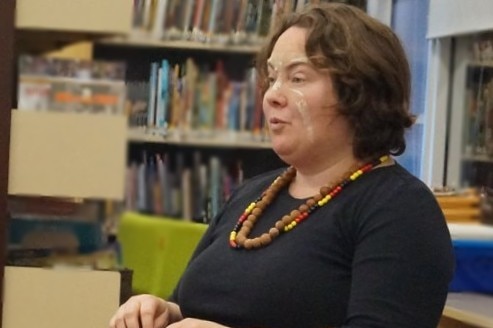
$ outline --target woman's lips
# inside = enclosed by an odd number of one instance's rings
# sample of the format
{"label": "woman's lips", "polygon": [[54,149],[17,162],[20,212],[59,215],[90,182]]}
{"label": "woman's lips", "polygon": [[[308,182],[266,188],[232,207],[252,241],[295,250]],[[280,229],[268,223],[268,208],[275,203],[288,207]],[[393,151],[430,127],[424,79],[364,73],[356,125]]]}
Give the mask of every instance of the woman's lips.
{"label": "woman's lips", "polygon": [[276,117],[269,119],[269,128],[271,132],[275,133],[279,133],[284,130],[284,128],[287,124],[287,122],[278,118],[274,118]]}
{"label": "woman's lips", "polygon": [[269,122],[269,123],[274,124],[279,124],[286,123],[286,121],[284,121],[278,118],[274,117],[270,119]]}

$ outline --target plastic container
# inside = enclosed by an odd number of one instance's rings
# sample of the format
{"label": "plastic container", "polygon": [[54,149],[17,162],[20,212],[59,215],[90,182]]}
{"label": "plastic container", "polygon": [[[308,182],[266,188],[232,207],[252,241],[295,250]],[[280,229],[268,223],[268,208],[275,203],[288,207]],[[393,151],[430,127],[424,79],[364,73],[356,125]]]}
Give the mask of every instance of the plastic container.
{"label": "plastic container", "polygon": [[493,240],[453,240],[456,260],[456,267],[454,277],[449,287],[449,291],[454,292],[472,292],[489,293],[493,294]]}

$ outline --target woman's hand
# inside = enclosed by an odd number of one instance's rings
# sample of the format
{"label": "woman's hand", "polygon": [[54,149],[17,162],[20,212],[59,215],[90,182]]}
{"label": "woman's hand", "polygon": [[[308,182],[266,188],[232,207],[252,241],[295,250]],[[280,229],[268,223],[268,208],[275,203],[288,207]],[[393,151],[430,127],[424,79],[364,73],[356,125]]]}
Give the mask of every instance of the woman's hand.
{"label": "woman's hand", "polygon": [[202,320],[190,318],[188,318],[181,321],[180,321],[168,326],[168,328],[228,328],[228,327],[209,321]]}
{"label": "woman's hand", "polygon": [[162,299],[152,295],[138,295],[131,298],[120,307],[110,321],[109,328],[163,328],[176,321],[181,320],[182,316],[179,308],[176,304],[168,302]]}

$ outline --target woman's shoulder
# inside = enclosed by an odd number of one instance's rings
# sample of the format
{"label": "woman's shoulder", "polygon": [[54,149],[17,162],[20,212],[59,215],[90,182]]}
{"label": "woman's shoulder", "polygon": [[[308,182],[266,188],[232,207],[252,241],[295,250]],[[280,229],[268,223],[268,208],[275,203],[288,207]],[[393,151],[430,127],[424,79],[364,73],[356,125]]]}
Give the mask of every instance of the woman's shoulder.
{"label": "woman's shoulder", "polygon": [[431,192],[431,191],[425,183],[417,177],[411,173],[397,162],[395,164],[380,168],[375,169],[371,174],[368,174],[368,179],[367,183],[374,184],[378,187],[383,189],[387,188],[422,189]]}
{"label": "woman's shoulder", "polygon": [[376,169],[372,172],[364,179],[364,183],[360,184],[356,191],[365,198],[368,197],[373,198],[373,204],[389,202],[395,202],[399,200],[410,202],[415,204],[426,203],[434,207],[438,204],[430,188],[421,180],[399,164],[395,163],[394,165],[384,167]]}

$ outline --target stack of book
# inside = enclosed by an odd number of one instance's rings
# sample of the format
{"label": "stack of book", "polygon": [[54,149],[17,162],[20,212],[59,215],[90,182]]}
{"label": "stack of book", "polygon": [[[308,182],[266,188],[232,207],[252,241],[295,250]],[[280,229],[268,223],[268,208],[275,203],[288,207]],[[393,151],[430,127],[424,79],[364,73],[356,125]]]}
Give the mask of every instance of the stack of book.
{"label": "stack of book", "polygon": [[243,171],[239,162],[228,165],[224,164],[218,157],[212,156],[207,159],[202,157],[201,152],[193,152],[192,159],[186,158],[183,153],[177,153],[172,157],[168,154],[144,154],[141,163],[132,162],[127,170],[125,203],[127,211],[131,211],[190,220],[207,223],[218,213],[219,209],[229,197],[234,189],[243,182]]}
{"label": "stack of book", "polygon": [[221,61],[217,62],[213,71],[207,66],[200,67],[189,57],[185,63],[173,65],[166,59],[151,64],[149,82],[127,82],[130,119],[130,125],[134,127],[143,127],[152,132],[166,134],[175,132],[183,134],[188,134],[199,131],[204,135],[209,135],[222,131],[242,132],[248,135],[260,135],[265,132],[260,100],[256,83],[256,71],[252,68],[247,70],[245,79],[241,81],[233,81],[227,75]]}
{"label": "stack of book", "polygon": [[[309,3],[320,3],[322,0],[134,0],[133,28],[137,36],[145,35],[158,40],[183,40],[224,44],[259,44],[272,29],[280,15],[300,10]],[[327,2],[342,2],[354,4],[365,9],[367,0],[324,1]]]}
{"label": "stack of book", "polygon": [[22,55],[19,59],[18,110],[31,110],[102,114],[108,114],[123,115],[125,100],[125,74],[126,66],[123,62],[103,61],[95,61],[68,59],[52,58],[38,56]]}

